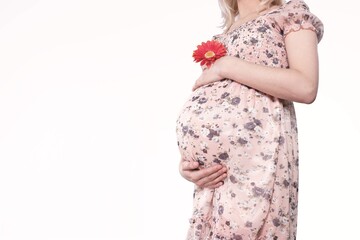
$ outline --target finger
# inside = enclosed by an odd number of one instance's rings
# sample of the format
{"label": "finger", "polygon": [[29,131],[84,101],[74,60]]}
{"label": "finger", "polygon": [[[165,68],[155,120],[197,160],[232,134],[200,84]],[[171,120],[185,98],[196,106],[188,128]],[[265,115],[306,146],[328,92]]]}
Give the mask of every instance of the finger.
{"label": "finger", "polygon": [[192,88],[192,92],[193,91],[200,87],[202,85],[200,84],[202,80],[202,76],[201,74],[195,82]]}
{"label": "finger", "polygon": [[208,182],[203,185],[203,187],[210,188],[214,186],[218,187],[219,186],[223,185],[224,181],[227,177],[227,173],[224,173],[222,174],[213,180]]}
{"label": "finger", "polygon": [[198,181],[196,182],[200,185],[198,186],[207,187],[213,185],[215,185],[224,180],[227,176],[227,174],[219,171],[219,172],[214,174],[211,176],[201,179]]}
{"label": "finger", "polygon": [[192,91],[194,91],[199,87],[198,84],[198,79],[193,86],[192,89]]}
{"label": "finger", "polygon": [[209,183],[213,181],[223,174],[227,171],[226,167],[223,166],[219,164],[220,165],[216,165],[203,169],[199,170],[196,174],[195,179],[197,185],[202,186]]}
{"label": "finger", "polygon": [[199,162],[193,161],[183,161],[181,162],[181,166],[180,166],[182,171],[189,171],[193,170],[198,169],[199,165]]}
{"label": "finger", "polygon": [[182,177],[189,181],[194,183],[194,182],[198,179],[194,180],[194,173],[196,176],[196,171],[200,170],[199,169],[199,163],[195,161],[186,161],[181,160],[179,166],[179,172]]}
{"label": "finger", "polygon": [[222,181],[214,185],[207,186],[206,188],[213,189],[217,188],[223,185],[225,183]]}
{"label": "finger", "polygon": [[[203,183],[208,182],[213,180],[223,173],[224,173],[224,168],[222,165],[218,164],[205,168],[198,170],[200,171],[193,172],[194,180],[195,181],[197,182],[201,180],[202,182]],[[226,172],[226,169],[225,170]]]}
{"label": "finger", "polygon": [[224,172],[219,173],[219,171],[224,171],[223,166],[219,164],[217,164],[206,168],[204,168],[196,172],[196,179],[200,180],[201,179],[208,179],[212,180],[216,178],[219,174],[223,173]]}

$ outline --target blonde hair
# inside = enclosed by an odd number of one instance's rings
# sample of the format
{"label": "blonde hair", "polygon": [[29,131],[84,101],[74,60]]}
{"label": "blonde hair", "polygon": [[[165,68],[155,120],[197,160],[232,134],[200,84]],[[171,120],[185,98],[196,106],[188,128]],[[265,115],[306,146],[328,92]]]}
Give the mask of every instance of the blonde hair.
{"label": "blonde hair", "polygon": [[[239,13],[238,5],[237,4],[237,0],[219,0],[219,4],[223,21],[222,25],[220,26],[225,30],[223,31],[227,31],[235,21],[236,18]],[[283,4],[284,0],[260,0],[260,7],[259,12],[263,10],[267,9],[273,6],[279,6]]]}

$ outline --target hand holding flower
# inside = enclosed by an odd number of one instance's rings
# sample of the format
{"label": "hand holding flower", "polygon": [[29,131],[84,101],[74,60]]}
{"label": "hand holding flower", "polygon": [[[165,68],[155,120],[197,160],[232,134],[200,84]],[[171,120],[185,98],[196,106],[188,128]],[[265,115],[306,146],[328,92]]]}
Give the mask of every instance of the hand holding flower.
{"label": "hand holding flower", "polygon": [[221,76],[221,70],[223,62],[226,60],[226,57],[225,57],[214,62],[210,67],[206,67],[203,71],[199,78],[196,81],[192,89],[193,91],[198,88],[205,85],[224,79],[225,78]]}
{"label": "hand holding flower", "polygon": [[214,40],[203,42],[203,43],[197,46],[197,48],[193,53],[193,57],[195,62],[200,62],[203,71],[200,77],[198,78],[193,87],[193,91],[194,90],[201,86],[223,79],[220,75],[220,70],[219,68],[222,63],[218,63],[220,59],[226,55],[226,50],[225,46],[221,43]]}

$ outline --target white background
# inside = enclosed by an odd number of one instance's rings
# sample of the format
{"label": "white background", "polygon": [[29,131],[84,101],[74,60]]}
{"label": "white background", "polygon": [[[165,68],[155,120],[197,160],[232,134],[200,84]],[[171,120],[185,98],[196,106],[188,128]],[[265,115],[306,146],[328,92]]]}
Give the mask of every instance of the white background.
{"label": "white background", "polygon": [[[118,239],[123,240],[155,239],[160,240],[184,240],[191,209],[192,185],[179,176],[178,167],[179,156],[176,143],[175,126],[177,115],[200,71],[199,65],[193,62],[191,55],[196,45],[222,30],[217,27],[221,22],[217,0],[174,1],[156,0],[148,1],[84,0],[0,0],[0,240]],[[359,106],[358,73],[359,37],[355,34],[358,28],[356,21],[358,10],[350,0],[344,4],[320,0],[306,0],[310,8],[325,23],[325,35],[319,46],[320,62],[320,87],[317,101],[311,105],[296,104],[299,128],[300,154],[300,190],[298,240],[329,239],[358,239],[359,194]]]}

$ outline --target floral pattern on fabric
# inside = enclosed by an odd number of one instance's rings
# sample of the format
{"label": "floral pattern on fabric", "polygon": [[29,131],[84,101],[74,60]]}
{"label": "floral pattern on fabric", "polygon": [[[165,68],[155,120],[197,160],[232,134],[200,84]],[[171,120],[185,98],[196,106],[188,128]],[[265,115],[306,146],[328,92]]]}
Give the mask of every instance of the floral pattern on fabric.
{"label": "floral pattern on fabric", "polygon": [[[193,198],[193,210],[187,240],[296,240],[298,192],[298,168],[299,164],[296,117],[293,103],[270,96],[229,79],[226,79],[200,87],[194,91],[184,105],[177,120],[176,130],[179,149],[182,157],[189,161],[197,161],[204,167],[219,163],[227,166],[228,176],[223,185],[215,190],[195,186]],[[320,20],[310,12],[306,4],[299,0],[293,0],[250,21],[227,33],[216,35],[212,38],[220,41],[226,46],[228,55],[235,56],[247,61],[266,66],[281,68],[289,68],[285,47],[285,36],[291,32],[306,29],[315,31],[320,42],[323,32],[323,26]]]}

